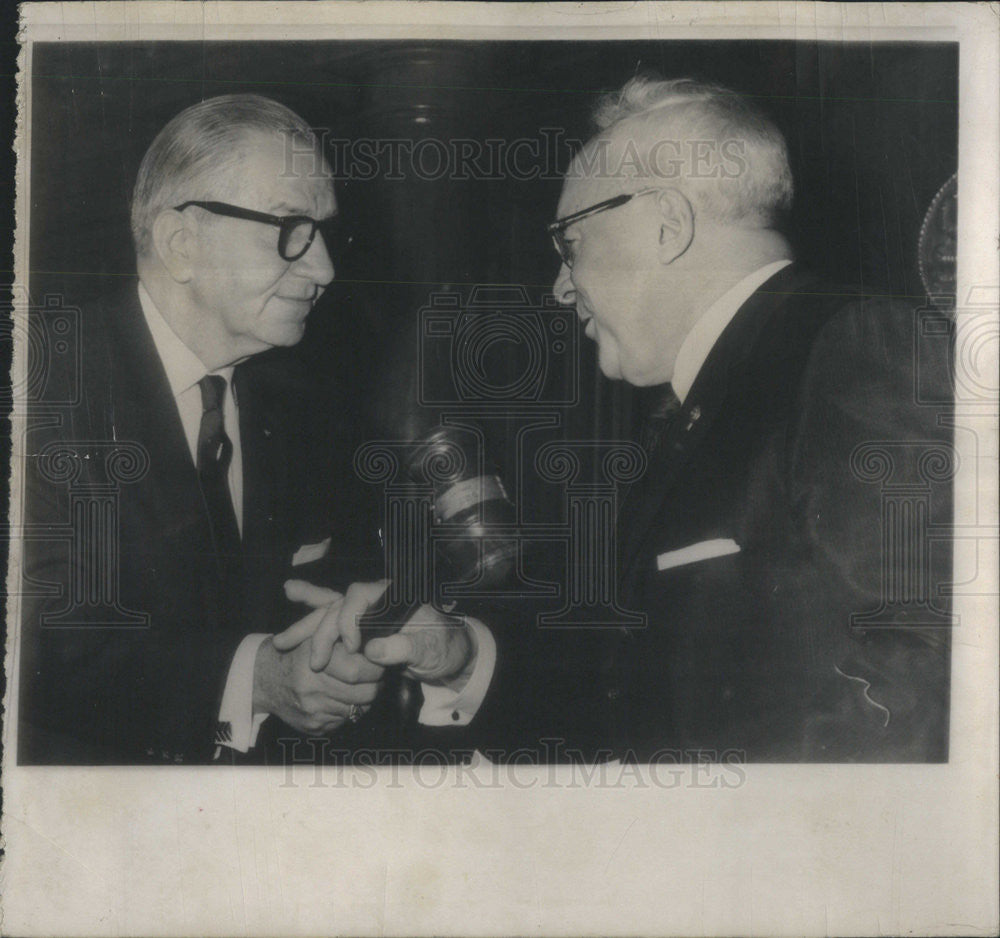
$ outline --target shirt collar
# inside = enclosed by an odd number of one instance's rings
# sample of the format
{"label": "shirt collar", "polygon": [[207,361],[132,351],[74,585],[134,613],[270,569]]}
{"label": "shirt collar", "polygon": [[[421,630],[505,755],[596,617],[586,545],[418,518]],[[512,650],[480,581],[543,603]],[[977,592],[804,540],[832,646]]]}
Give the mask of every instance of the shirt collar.
{"label": "shirt collar", "polygon": [[234,367],[228,366],[209,373],[200,359],[179,337],[164,318],[140,281],[138,288],[140,305],[153,339],[156,350],[164,367],[170,388],[175,398],[192,388],[208,373],[220,375],[231,385]]}
{"label": "shirt collar", "polygon": [[716,342],[739,310],[758,288],[780,270],[792,263],[791,259],[781,259],[757,269],[737,283],[713,303],[697,321],[686,337],[676,357],[671,385],[679,400],[683,403]]}

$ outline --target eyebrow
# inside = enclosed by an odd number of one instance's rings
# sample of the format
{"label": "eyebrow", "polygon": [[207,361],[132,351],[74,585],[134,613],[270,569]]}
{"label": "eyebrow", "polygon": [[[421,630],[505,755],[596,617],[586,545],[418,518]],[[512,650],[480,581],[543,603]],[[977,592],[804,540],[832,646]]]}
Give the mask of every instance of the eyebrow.
{"label": "eyebrow", "polygon": [[310,211],[300,205],[296,206],[283,201],[277,204],[272,204],[267,210],[273,214],[300,215],[309,215]]}
{"label": "eyebrow", "polygon": [[[268,210],[271,214],[280,215],[299,215],[309,217],[313,217],[312,208],[303,208],[301,204],[295,205],[283,201],[279,203],[271,205]],[[339,207],[335,206],[332,212],[316,218],[319,221],[325,221],[339,214]]]}

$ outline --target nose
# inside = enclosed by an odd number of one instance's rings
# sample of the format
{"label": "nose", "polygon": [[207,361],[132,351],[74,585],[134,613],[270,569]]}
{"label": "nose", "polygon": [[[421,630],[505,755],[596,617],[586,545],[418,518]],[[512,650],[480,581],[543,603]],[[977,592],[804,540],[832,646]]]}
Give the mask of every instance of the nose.
{"label": "nose", "polygon": [[560,304],[567,305],[573,305],[575,302],[576,292],[572,282],[570,269],[565,263],[561,263],[560,269],[553,287],[553,291],[555,298]]}
{"label": "nose", "polygon": [[295,263],[297,272],[323,288],[327,286],[333,281],[335,274],[334,266],[322,236],[318,232],[312,243],[305,253]]}

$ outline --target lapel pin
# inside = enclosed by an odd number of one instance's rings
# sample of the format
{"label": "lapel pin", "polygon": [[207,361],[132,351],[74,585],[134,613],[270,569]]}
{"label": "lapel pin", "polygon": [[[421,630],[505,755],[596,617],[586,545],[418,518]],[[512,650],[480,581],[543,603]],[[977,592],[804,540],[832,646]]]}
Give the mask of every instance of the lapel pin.
{"label": "lapel pin", "polygon": [[701,408],[697,404],[689,413],[689,421],[684,431],[689,431],[700,418],[701,416]]}

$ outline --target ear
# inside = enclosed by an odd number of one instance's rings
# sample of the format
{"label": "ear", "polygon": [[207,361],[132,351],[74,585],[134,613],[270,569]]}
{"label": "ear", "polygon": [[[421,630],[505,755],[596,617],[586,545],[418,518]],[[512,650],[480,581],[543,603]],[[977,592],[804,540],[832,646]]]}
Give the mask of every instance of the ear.
{"label": "ear", "polygon": [[163,211],[156,218],[152,227],[152,245],[155,254],[173,279],[179,283],[186,283],[192,278],[196,246],[195,222],[183,213],[172,209]]}
{"label": "ear", "polygon": [[669,264],[685,253],[692,243],[694,236],[694,213],[692,205],[686,196],[676,188],[666,188],[657,195],[657,204],[660,220],[658,255],[661,263]]}

